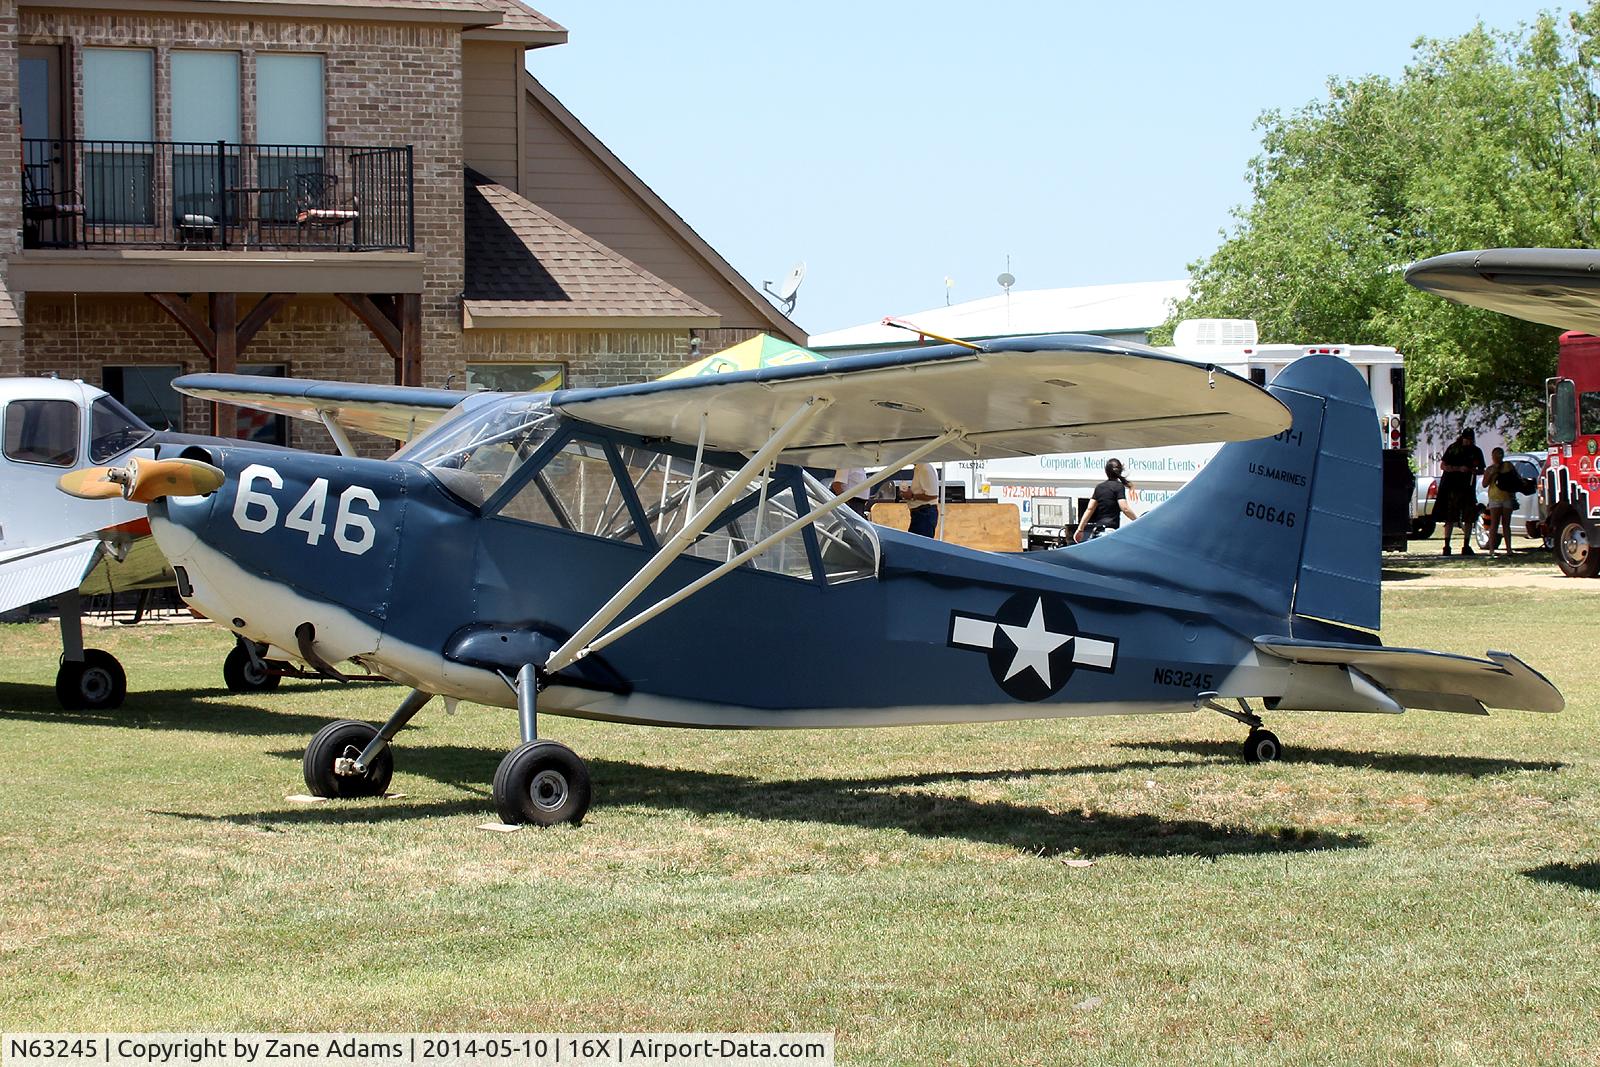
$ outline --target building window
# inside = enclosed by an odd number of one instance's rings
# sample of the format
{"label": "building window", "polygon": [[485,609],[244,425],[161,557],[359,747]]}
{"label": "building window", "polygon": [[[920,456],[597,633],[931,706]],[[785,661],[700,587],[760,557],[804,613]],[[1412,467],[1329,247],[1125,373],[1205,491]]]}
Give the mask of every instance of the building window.
{"label": "building window", "polygon": [[171,382],[183,372],[182,365],[108,365],[103,368],[103,388],[148,425],[157,429],[179,430],[182,426],[182,398],[172,387]]}
{"label": "building window", "polygon": [[63,400],[20,400],[8,403],[5,413],[4,440],[4,455],[13,461],[69,467],[76,461],[79,435],[79,409],[74,402]]}
{"label": "building window", "polygon": [[[288,445],[288,417],[249,409],[239,408],[237,412],[236,435],[240,440],[255,444]],[[279,378],[287,376],[287,364],[241,364],[236,367],[236,373]]]}
{"label": "building window", "polygon": [[89,142],[84,154],[84,189],[89,223],[149,224],[152,220],[154,113],[154,52],[148,49],[90,48],[83,49],[83,89],[84,135]]}
{"label": "building window", "polygon": [[466,368],[466,382],[468,391],[530,392],[541,391],[553,391],[563,388],[565,383],[565,365],[560,363],[531,363],[467,363]]}
{"label": "building window", "polygon": [[212,229],[222,215],[223,197],[240,185],[238,151],[224,149],[219,160],[218,141],[234,146],[241,141],[240,54],[235,52],[178,50],[171,53],[172,136],[174,144],[172,186],[174,217],[180,227]]}
{"label": "building window", "polygon": [[258,53],[256,60],[256,138],[261,145],[288,146],[261,152],[257,167],[260,186],[283,191],[262,204],[262,217],[283,221],[291,219],[295,204],[303,201],[337,199],[343,190],[329,189],[328,184],[349,176],[329,176],[325,171],[322,147],[325,143],[324,60],[319,54]]}

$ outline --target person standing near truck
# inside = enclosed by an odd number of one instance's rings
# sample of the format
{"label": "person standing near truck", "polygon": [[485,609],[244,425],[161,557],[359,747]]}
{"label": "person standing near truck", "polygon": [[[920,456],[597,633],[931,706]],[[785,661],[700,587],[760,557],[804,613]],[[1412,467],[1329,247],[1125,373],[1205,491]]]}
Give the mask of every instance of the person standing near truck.
{"label": "person standing near truck", "polygon": [[1504,458],[1504,448],[1494,447],[1491,453],[1492,460],[1482,478],[1487,498],[1488,553],[1492,557],[1500,544],[1503,530],[1505,554],[1509,557],[1512,543],[1512,515],[1518,503],[1516,488],[1520,486],[1521,477],[1515,466]]}
{"label": "person standing near truck", "polygon": [[1464,427],[1457,439],[1445,452],[1442,459],[1436,510],[1444,525],[1443,556],[1451,555],[1451,543],[1454,526],[1459,522],[1463,533],[1462,556],[1472,556],[1476,554],[1471,545],[1476,509],[1475,479],[1483,473],[1486,466],[1482,452],[1475,444],[1474,431]]}

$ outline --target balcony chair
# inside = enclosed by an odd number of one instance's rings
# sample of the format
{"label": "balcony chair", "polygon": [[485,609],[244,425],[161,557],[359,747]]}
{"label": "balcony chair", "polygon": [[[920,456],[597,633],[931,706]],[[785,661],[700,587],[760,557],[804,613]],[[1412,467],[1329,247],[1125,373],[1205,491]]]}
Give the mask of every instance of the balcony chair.
{"label": "balcony chair", "polygon": [[[83,199],[75,190],[58,190],[40,187],[33,178],[33,168],[24,163],[21,168],[23,193],[24,247],[38,247],[42,245],[40,227],[45,221],[52,224],[52,246],[69,247],[76,243],[76,228],[86,214]],[[62,239],[63,225],[67,235]]]}
{"label": "balcony chair", "polygon": [[302,227],[316,227],[328,229],[359,223],[361,215],[358,199],[354,196],[342,197],[340,193],[340,179],[338,175],[321,172],[294,175],[295,221]]}

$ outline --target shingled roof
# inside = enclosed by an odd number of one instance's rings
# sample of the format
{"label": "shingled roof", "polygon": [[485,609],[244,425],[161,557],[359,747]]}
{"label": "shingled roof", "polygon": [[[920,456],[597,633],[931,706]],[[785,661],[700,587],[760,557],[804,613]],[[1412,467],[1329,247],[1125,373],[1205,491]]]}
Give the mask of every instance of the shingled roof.
{"label": "shingled roof", "polygon": [[721,322],[719,313],[502,185],[472,170],[466,171],[464,321],[468,328],[500,328],[565,326],[591,328],[626,326],[715,328]]}

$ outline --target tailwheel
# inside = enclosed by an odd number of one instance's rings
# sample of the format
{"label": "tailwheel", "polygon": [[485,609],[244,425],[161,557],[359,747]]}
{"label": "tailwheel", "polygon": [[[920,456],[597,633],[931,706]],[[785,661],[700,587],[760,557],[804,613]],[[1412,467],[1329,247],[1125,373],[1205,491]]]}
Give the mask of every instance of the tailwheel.
{"label": "tailwheel", "polygon": [[59,704],[66,710],[111,710],[121,706],[126,696],[126,675],[118,660],[109,653],[99,649],[84,649],[84,658],[80,661],[63,660],[59,669],[56,682],[56,692]]}
{"label": "tailwheel", "polygon": [[306,784],[312,795],[340,799],[380,796],[386,791],[392,777],[394,767],[392,750],[386,746],[362,772],[351,766],[379,730],[368,723],[349,720],[339,720],[325,726],[315,734],[304,753],[303,770]]}
{"label": "tailwheel", "polygon": [[580,823],[589,807],[591,799],[590,775],[586,763],[565,745],[550,740],[532,740],[514,749],[500,763],[493,782],[494,799],[502,822],[512,825],[526,823],[542,826],[552,826],[563,822]]}
{"label": "tailwheel", "polygon": [[231,692],[260,692],[275,689],[281,683],[282,675],[273,672],[282,666],[281,662],[264,660],[256,656],[252,656],[242,643],[236,643],[226,656],[223,667],[224,681]]}
{"label": "tailwheel", "polygon": [[1263,729],[1251,729],[1242,748],[1245,761],[1252,763],[1272,762],[1280,758],[1282,751],[1281,745],[1275,734]]}

